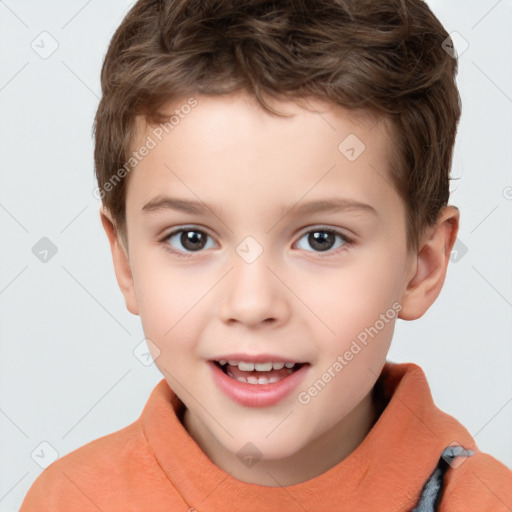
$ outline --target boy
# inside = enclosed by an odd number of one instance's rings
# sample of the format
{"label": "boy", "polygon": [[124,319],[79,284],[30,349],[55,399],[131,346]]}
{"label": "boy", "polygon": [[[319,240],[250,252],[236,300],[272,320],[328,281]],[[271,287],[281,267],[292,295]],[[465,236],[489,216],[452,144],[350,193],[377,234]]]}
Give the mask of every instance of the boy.
{"label": "boy", "polygon": [[111,41],[102,72],[103,97],[97,111],[95,159],[103,225],[111,246],[116,276],[129,312],[140,316],[151,354],[163,375],[136,423],[92,442],[55,462],[38,478],[24,500],[21,511],[222,510],[503,511],[512,509],[512,472],[494,458],[480,452],[464,426],[434,406],[423,371],[416,365],[386,362],[396,319],[412,320],[422,316],[439,295],[458,228],[459,210],[448,205],[450,164],[460,109],[455,79],[457,63],[444,48],[449,36],[422,0],[320,0],[316,1],[140,0],[129,12]]}

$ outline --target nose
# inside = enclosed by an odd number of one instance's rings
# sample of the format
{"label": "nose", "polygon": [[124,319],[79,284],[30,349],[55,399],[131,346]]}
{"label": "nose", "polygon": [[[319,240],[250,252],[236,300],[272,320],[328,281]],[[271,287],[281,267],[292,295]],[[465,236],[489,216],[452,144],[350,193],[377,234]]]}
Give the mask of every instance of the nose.
{"label": "nose", "polygon": [[235,254],[233,263],[234,268],[226,277],[223,288],[223,292],[220,307],[220,316],[223,322],[232,324],[237,323],[253,328],[259,326],[269,325],[276,326],[286,323],[290,315],[289,292],[274,269],[269,268],[264,252],[255,262],[248,263]]}

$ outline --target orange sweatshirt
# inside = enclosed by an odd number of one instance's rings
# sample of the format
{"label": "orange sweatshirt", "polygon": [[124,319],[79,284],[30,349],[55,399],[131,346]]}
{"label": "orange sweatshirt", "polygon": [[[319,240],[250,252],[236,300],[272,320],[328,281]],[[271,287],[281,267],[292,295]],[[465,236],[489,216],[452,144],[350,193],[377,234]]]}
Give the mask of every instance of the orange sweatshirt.
{"label": "orange sweatshirt", "polygon": [[[480,452],[468,431],[450,415],[444,413],[435,406],[424,373],[416,364],[386,363],[375,387],[375,397],[380,396],[385,407],[378,420],[361,444],[346,458],[330,470],[306,482],[286,487],[269,487],[241,482],[223,471],[211,462],[183,427],[178,416],[184,406],[163,378],[154,389],[139,419],[124,429],[93,441],[54,462],[35,481],[24,500],[20,512],[161,512],[165,511],[204,512],[239,510],[246,512],[308,511],[419,512],[512,512],[512,471],[493,457]],[[451,459],[448,452],[458,450],[464,455]],[[463,447],[451,448],[442,455],[444,450],[454,442]]]}

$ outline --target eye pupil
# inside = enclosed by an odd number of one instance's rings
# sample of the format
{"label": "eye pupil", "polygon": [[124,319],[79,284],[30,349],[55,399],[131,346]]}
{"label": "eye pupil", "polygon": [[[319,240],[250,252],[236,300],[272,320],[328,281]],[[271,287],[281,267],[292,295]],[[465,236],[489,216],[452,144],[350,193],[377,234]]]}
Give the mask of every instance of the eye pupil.
{"label": "eye pupil", "polygon": [[188,250],[192,250],[192,251],[204,248],[206,238],[203,234],[198,231],[188,230],[190,231],[183,231],[181,235],[181,242],[183,246]]}
{"label": "eye pupil", "polygon": [[312,247],[320,251],[324,251],[329,249],[332,244],[334,243],[335,237],[333,233],[325,231],[316,231],[309,234],[309,242]]}

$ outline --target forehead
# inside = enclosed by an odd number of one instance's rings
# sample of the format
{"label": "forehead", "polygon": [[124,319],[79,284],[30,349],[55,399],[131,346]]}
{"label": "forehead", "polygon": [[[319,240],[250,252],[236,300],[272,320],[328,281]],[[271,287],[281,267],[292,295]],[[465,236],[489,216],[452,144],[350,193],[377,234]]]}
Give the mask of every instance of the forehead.
{"label": "forehead", "polygon": [[[254,193],[262,193],[267,186],[266,195],[270,198],[273,187],[281,195],[285,192],[291,197],[298,198],[308,191],[304,187],[310,186],[331,168],[336,167],[336,172],[327,173],[320,184],[326,189],[340,184],[340,177],[344,177],[346,189],[349,193],[357,175],[366,182],[366,186],[377,191],[379,185],[390,186],[392,182],[388,167],[391,144],[388,120],[368,112],[350,110],[316,98],[307,98],[290,101],[267,100],[272,108],[285,115],[281,117],[264,110],[254,97],[244,93],[222,96],[193,95],[176,99],[167,103],[164,109],[166,123],[155,124],[139,116],[136,121],[136,133],[132,147],[135,151],[151,140],[152,149],[136,167],[129,180],[137,182],[137,187],[128,186],[142,201],[162,192],[165,183],[177,185],[189,195],[184,182],[180,183],[181,172],[185,173],[191,184],[207,183],[211,192],[231,186],[233,190],[252,189]],[[283,179],[288,185],[283,188]]]}
{"label": "forehead", "polygon": [[[315,130],[321,136],[325,133],[332,135],[337,132],[341,138],[345,129],[355,131],[363,138],[375,145],[380,139],[390,146],[392,137],[393,127],[389,117],[369,110],[361,109],[350,109],[319,98],[311,97],[281,100],[265,97],[267,104],[282,116],[270,112],[263,108],[254,96],[244,91],[240,91],[226,95],[209,95],[197,94],[179,97],[169,101],[160,109],[161,118],[156,122],[139,115],[135,119],[132,143],[132,150],[140,145],[148,134],[157,139],[173,134],[174,138],[180,133],[187,138],[190,134],[190,124],[194,124],[193,128],[198,138],[207,134],[217,133],[231,128],[230,136],[240,139],[258,135],[258,139],[269,138],[278,131],[292,133],[294,129],[302,129],[305,123],[316,124]],[[188,119],[196,119],[200,117],[201,129]]]}
{"label": "forehead", "polygon": [[[145,135],[156,132],[163,136],[179,130],[187,132],[184,121],[188,117],[201,117],[201,123],[213,134],[216,130],[208,122],[218,122],[219,128],[229,115],[231,125],[235,121],[239,127],[269,127],[271,123],[284,130],[301,123],[300,117],[307,116],[323,123],[319,125],[321,131],[326,130],[337,131],[339,120],[343,119],[347,126],[358,127],[360,132],[372,132],[377,128],[373,136],[386,138],[387,142],[391,142],[392,124],[387,116],[363,109],[350,109],[319,98],[312,97],[300,98],[291,98],[284,100],[266,97],[265,101],[283,117],[265,110],[254,96],[244,91],[240,91],[226,95],[213,95],[193,94],[169,100],[159,111],[162,118],[157,122],[140,115],[136,116],[132,146],[137,144]],[[241,137],[248,132],[239,132]]]}

